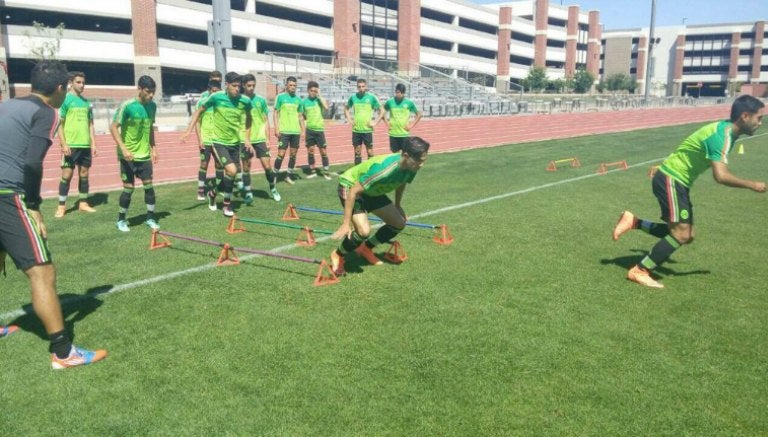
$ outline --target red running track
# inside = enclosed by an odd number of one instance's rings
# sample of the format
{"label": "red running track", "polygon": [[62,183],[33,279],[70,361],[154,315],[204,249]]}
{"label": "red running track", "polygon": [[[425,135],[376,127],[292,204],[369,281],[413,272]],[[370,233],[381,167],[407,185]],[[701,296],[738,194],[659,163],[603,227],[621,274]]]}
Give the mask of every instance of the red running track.
{"label": "red running track", "polygon": [[[726,105],[719,106],[628,110],[623,111],[449,118],[443,119],[423,119],[411,134],[421,136],[432,144],[430,152],[435,153],[547,140],[709,121],[728,117],[730,108]],[[190,139],[187,144],[180,144],[181,132],[156,132],[156,139],[160,161],[154,166],[154,183],[188,181],[196,180],[199,161],[195,136]],[[117,189],[122,187],[114,142],[109,134],[97,135],[98,156],[94,158],[90,178],[91,192]],[[326,136],[331,164],[347,163],[352,162],[351,129],[346,123],[326,126]],[[61,153],[57,140],[50,150],[44,162],[43,197],[53,197],[57,195],[60,170]],[[374,132],[375,152],[380,154],[389,152],[386,127],[382,122]],[[306,154],[303,144],[298,154],[297,166],[306,164]],[[276,141],[273,136],[270,140],[272,156],[276,157]],[[70,195],[76,190],[76,182],[73,182]],[[254,161],[253,167],[260,170],[260,165]],[[287,167],[287,158],[282,167]]]}

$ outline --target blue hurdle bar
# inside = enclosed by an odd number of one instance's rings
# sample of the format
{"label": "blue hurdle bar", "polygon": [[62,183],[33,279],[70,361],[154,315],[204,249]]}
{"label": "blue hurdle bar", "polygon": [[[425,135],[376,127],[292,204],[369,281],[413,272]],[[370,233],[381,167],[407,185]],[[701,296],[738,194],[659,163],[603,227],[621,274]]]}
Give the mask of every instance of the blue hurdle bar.
{"label": "blue hurdle bar", "polygon": [[[336,215],[343,215],[343,211],[328,210],[309,207],[295,206],[296,210]],[[423,228],[434,229],[438,227],[438,226],[430,224],[419,223],[407,221],[406,226],[420,227]],[[370,217],[369,215],[369,220],[381,222],[382,220],[377,217]]]}

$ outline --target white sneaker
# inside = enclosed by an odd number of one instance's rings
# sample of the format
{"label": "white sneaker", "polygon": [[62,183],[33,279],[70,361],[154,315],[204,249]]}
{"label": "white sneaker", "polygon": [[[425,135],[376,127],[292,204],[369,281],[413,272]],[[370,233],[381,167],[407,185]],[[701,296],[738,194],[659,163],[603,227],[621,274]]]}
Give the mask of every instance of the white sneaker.
{"label": "white sneaker", "polygon": [[276,188],[272,188],[270,191],[272,197],[276,202],[280,202],[281,201],[281,197]]}
{"label": "white sneaker", "polygon": [[116,224],[117,229],[122,232],[128,232],[131,230],[130,229],[126,220],[118,220]]}

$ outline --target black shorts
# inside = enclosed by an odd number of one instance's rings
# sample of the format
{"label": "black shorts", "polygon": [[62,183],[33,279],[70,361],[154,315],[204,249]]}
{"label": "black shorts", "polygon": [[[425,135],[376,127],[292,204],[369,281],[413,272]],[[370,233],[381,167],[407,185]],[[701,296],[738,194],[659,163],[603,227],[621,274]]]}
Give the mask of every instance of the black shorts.
{"label": "black shorts", "polygon": [[402,151],[408,140],[408,137],[396,137],[390,136],[389,139],[390,149],[392,153],[397,153]]}
{"label": "black shorts", "polygon": [[209,162],[212,155],[212,147],[210,144],[206,144],[208,145],[204,145],[200,150],[199,148],[200,155],[200,159],[201,163],[205,163]]}
{"label": "black shorts", "polygon": [[300,134],[283,134],[281,133],[279,137],[278,146],[279,150],[285,149],[289,147],[293,149],[298,149],[300,142]]}
{"label": "black shorts", "polygon": [[[269,158],[270,154],[269,150],[265,142],[260,142],[251,145],[255,151],[255,156],[260,159],[263,158]],[[254,154],[246,149],[243,144],[240,154],[241,160],[249,160],[253,158]]]}
{"label": "black shorts", "polygon": [[90,148],[70,148],[71,153],[70,156],[62,155],[61,168],[75,168],[75,166],[79,166],[83,168],[90,168],[92,161],[92,153]]}
{"label": "black shorts", "polygon": [[[370,196],[364,194],[355,200],[355,204],[353,210],[353,214],[371,212],[384,207],[392,203],[390,199],[386,195]],[[350,188],[340,184],[339,183],[337,191],[343,209],[345,206],[345,202],[349,194]]]}
{"label": "black shorts", "polygon": [[307,129],[306,132],[306,136],[305,143],[307,148],[317,146],[321,148],[327,148],[326,139],[323,131],[315,131]]}
{"label": "black shorts", "polygon": [[121,178],[123,182],[133,185],[135,184],[135,179],[138,177],[142,182],[147,181],[151,181],[153,177],[153,165],[151,160],[145,161],[129,161],[122,159],[120,159]]}
{"label": "black shorts", "polygon": [[668,223],[682,223],[693,224],[693,206],[690,199],[689,188],[658,170],[652,180],[652,186],[653,192],[658,201],[661,211],[661,219]]}
{"label": "black shorts", "polygon": [[212,147],[214,156],[218,163],[223,167],[229,164],[235,164],[238,169],[240,168],[240,152],[241,148],[239,145],[235,146],[223,145],[222,144],[214,143]]}
{"label": "black shorts", "polygon": [[20,194],[11,194],[0,194],[0,235],[0,252],[7,252],[18,269],[24,271],[36,265],[51,263],[51,255],[46,242],[41,235],[35,221],[30,215]]}
{"label": "black shorts", "polygon": [[354,147],[360,146],[361,144],[365,144],[366,148],[373,148],[373,132],[364,133],[354,132],[352,134],[352,143]]}

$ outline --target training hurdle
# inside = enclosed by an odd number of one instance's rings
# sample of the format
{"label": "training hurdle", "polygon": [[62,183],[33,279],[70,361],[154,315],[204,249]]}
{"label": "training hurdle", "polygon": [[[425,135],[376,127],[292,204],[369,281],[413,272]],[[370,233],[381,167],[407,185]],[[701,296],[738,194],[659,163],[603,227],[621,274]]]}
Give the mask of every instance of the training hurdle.
{"label": "training hurdle", "polygon": [[243,232],[246,230],[242,225],[238,226],[237,222],[243,222],[261,224],[301,230],[301,231],[295,243],[300,246],[310,247],[316,245],[316,241],[314,237],[314,233],[332,235],[333,231],[314,229],[309,227],[256,219],[240,218],[233,216],[230,220],[226,230],[227,233],[233,234]]}
{"label": "training hurdle", "polygon": [[605,163],[601,163],[598,169],[597,173],[602,175],[607,173],[611,167],[618,169],[625,170],[629,169],[626,160],[621,160],[621,161]]}
{"label": "training hurdle", "polygon": [[658,170],[659,166],[660,165],[651,165],[648,171],[648,174],[647,174],[649,178],[653,178]]}
{"label": "training hurdle", "polygon": [[558,160],[554,160],[550,161],[546,169],[548,171],[557,171],[558,165],[568,163],[570,168],[578,168],[582,166],[579,161],[576,157],[567,158]]}
{"label": "training hurdle", "polygon": [[[415,227],[431,229],[436,231],[433,241],[441,245],[448,245],[452,243],[454,239],[446,224],[436,225],[406,221],[406,226],[410,226]],[[304,211],[335,215],[344,215],[343,211],[339,211],[300,206],[296,206],[289,204],[286,209],[283,216],[283,220],[298,220],[299,218],[297,211]],[[369,220],[379,222],[383,222],[383,220],[377,217],[368,216]]]}
{"label": "training hurdle", "polygon": [[[180,239],[213,246],[221,247],[222,249],[217,261],[217,266],[228,265],[239,265],[240,261],[235,252],[240,252],[278,258],[307,263],[319,264],[320,266],[314,280],[313,285],[318,286],[330,285],[339,282],[338,278],[334,273],[325,259],[321,260],[290,255],[267,251],[248,248],[237,248],[232,246],[227,243],[223,243],[159,230],[153,230],[149,249],[151,250],[168,247],[172,245],[168,237]],[[328,271],[328,275],[324,274]]]}

